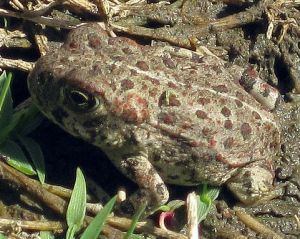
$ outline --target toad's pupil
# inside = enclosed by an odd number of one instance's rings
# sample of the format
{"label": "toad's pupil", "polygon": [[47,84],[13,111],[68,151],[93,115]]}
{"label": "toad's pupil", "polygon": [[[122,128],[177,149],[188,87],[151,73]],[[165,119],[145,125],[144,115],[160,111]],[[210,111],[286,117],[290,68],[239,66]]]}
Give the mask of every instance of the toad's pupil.
{"label": "toad's pupil", "polygon": [[81,92],[77,90],[72,90],[71,92],[70,90],[69,96],[73,104],[81,108],[82,109],[89,109],[95,106],[96,102],[94,97],[88,94]]}
{"label": "toad's pupil", "polygon": [[73,90],[73,91],[70,92],[70,97],[74,103],[78,105],[79,106],[83,106],[87,104],[89,100],[89,99],[88,95],[85,94],[81,92]]}

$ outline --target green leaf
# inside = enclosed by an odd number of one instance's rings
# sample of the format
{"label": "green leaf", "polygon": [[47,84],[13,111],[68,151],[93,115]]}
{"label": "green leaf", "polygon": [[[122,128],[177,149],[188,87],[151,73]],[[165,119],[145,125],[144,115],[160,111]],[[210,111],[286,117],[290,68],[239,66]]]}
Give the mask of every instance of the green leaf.
{"label": "green leaf", "polygon": [[170,207],[167,205],[162,205],[158,207],[155,211],[161,211],[166,212],[171,211],[171,207]]}
{"label": "green leaf", "polygon": [[41,122],[43,118],[43,117],[35,105],[34,105],[28,100],[26,101],[25,101],[16,108],[13,113],[9,120],[6,120],[4,125],[3,128],[0,128],[0,144],[4,142],[8,137],[12,138],[16,138],[19,135],[26,135],[33,131]]}
{"label": "green leaf", "polygon": [[172,200],[167,203],[167,204],[159,206],[155,211],[160,211],[167,212],[174,211],[184,205],[185,205],[185,202],[181,200]]}
{"label": "green leaf", "polygon": [[12,116],[13,110],[12,100],[10,88],[10,84],[12,77],[11,73],[10,72],[7,76],[6,73],[5,71],[0,75],[0,131],[2,131],[1,129],[2,129],[8,125]]}
{"label": "green leaf", "polygon": [[137,223],[139,219],[144,212],[147,204],[146,203],[142,203],[144,204],[141,204],[134,216],[133,216],[131,224],[125,236],[124,235],[124,239],[127,239],[132,238],[133,233]]}
{"label": "green leaf", "polygon": [[0,107],[0,111],[2,111],[2,108],[7,94],[10,88],[10,83],[12,78],[12,74],[10,73],[7,74],[7,76],[5,70],[0,76]]}
{"label": "green leaf", "polygon": [[220,188],[219,187],[209,186],[206,184],[205,183],[202,187],[201,193],[198,196],[198,221],[199,223],[205,219],[211,207],[213,201],[218,197],[220,190]]}
{"label": "green leaf", "polygon": [[169,211],[174,211],[184,205],[185,205],[185,202],[181,200],[172,200],[168,202],[167,205],[170,209]]}
{"label": "green leaf", "polygon": [[29,154],[32,161],[36,170],[38,177],[40,182],[43,183],[45,182],[45,166],[43,154],[41,149],[38,143],[34,140],[28,137],[23,136],[19,136],[18,139],[19,139],[21,143]]}
{"label": "green leaf", "polygon": [[41,231],[39,234],[40,238],[43,239],[54,239],[55,238],[52,232],[48,231]]}
{"label": "green leaf", "polygon": [[12,134],[17,135],[26,135],[30,133],[37,128],[40,124],[43,118],[42,114],[40,112],[37,108],[31,101],[31,100],[28,99],[25,101],[16,108],[13,117],[17,119],[17,123],[15,127],[12,132]]}
{"label": "green leaf", "polygon": [[28,161],[22,150],[18,144],[11,140],[6,141],[0,145],[0,154],[4,155],[4,156],[8,157],[7,162],[8,164],[27,175],[35,175],[36,173]]}
{"label": "green leaf", "polygon": [[216,187],[210,186],[208,191],[207,192],[208,196],[210,197],[212,201],[216,200],[219,195],[220,191],[220,187]]}
{"label": "green leaf", "polygon": [[0,235],[0,239],[7,239],[7,237],[5,235],[1,234]]}
{"label": "green leaf", "polygon": [[23,115],[19,114],[13,114],[8,124],[6,124],[6,125],[2,130],[1,128],[0,135],[0,144],[1,144],[9,137],[11,133],[15,128],[19,121],[21,116]]}
{"label": "green leaf", "polygon": [[117,196],[114,196],[104,207],[96,216],[89,225],[84,232],[80,238],[81,239],[97,239],[104,225],[107,218],[111,212],[116,201]]}
{"label": "green leaf", "polygon": [[203,202],[204,201],[199,200],[198,203],[198,221],[199,223],[205,219],[209,211],[211,205]]}
{"label": "green leaf", "polygon": [[67,236],[66,238],[69,239],[74,238],[75,233],[80,229],[83,222],[85,216],[86,206],[86,185],[84,177],[81,170],[77,167],[76,175],[76,179],[74,187],[68,207],[66,215],[67,223],[68,227]]}
{"label": "green leaf", "polygon": [[73,239],[76,233],[79,229],[77,225],[74,224],[74,225],[68,227],[68,229],[66,235],[66,239]]}

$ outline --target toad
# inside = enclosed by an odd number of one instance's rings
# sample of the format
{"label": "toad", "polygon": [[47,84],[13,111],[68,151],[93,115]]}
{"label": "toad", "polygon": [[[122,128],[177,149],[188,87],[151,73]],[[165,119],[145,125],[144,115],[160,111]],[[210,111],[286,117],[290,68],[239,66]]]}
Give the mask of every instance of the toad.
{"label": "toad", "polygon": [[255,70],[249,68],[245,70],[236,66],[230,66],[215,56],[201,56],[195,52],[189,50],[171,46],[143,46],[126,37],[111,37],[98,24],[87,24],[72,31],[61,48],[40,58],[28,78],[28,85],[33,100],[41,111],[50,119],[71,134],[95,145],[105,152],[119,170],[137,183],[141,189],[140,194],[151,205],[160,205],[166,202],[169,196],[165,183],[180,185],[197,185],[203,183],[214,185],[227,185],[240,201],[249,204],[268,194],[273,187],[274,172],[272,166],[272,159],[280,149],[280,128],[275,116],[269,111],[274,108],[280,97],[277,91],[259,79]]}

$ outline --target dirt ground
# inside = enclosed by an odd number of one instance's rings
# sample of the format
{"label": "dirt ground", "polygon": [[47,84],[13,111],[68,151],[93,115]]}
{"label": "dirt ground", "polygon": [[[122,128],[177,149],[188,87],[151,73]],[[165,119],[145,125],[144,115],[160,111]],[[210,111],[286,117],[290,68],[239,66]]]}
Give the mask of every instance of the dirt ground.
{"label": "dirt ground", "polygon": [[[61,45],[69,30],[81,23],[92,22],[104,22],[115,34],[129,37],[142,44],[168,44],[199,51],[211,53],[233,64],[245,67],[253,65],[258,72],[261,78],[278,89],[283,97],[283,103],[274,111],[282,126],[282,144],[280,154],[274,162],[275,180],[274,184],[283,188],[283,195],[255,206],[242,206],[224,187],[205,221],[201,225],[201,238],[300,238],[300,116],[299,111],[300,75],[300,2],[279,0],[275,1],[227,0],[205,0],[152,1],[133,1],[123,2],[115,1],[83,0],[53,1],[8,0],[0,2],[0,16],[10,21],[6,30],[3,23],[0,29],[0,69],[14,72],[12,89],[15,105],[29,97],[25,79],[38,57]],[[32,135],[41,146],[45,156],[47,172],[47,183],[72,187],[77,165],[81,167],[87,176],[97,182],[110,195],[114,195],[121,186],[133,192],[137,186],[118,172],[99,149],[69,135],[44,118],[41,125]],[[14,218],[30,219],[41,218],[56,219],[57,215],[49,210],[39,210],[20,201],[18,195],[21,189],[0,178],[0,200],[2,204],[0,214]],[[194,189],[170,186],[171,199],[184,199],[188,192]],[[243,213],[251,216],[251,218],[243,217]],[[259,226],[264,224],[268,229]]]}

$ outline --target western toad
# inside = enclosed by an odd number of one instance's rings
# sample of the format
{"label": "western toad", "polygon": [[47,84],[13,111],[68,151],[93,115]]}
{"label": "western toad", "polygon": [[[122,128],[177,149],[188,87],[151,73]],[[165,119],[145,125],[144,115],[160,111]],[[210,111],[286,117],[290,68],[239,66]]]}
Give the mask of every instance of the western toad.
{"label": "western toad", "polygon": [[27,79],[32,98],[42,112],[61,127],[76,137],[80,137],[101,148],[121,171],[137,183],[151,205],[157,205],[166,202],[168,198],[168,191],[164,182],[181,185],[196,185],[205,182],[214,185],[226,184],[235,195],[244,203],[250,203],[268,192],[272,187],[274,175],[272,165],[272,158],[278,152],[280,144],[280,132],[278,124],[272,113],[247,92],[256,93],[256,98],[267,103],[269,108],[273,107],[278,96],[277,92],[265,83],[260,83],[253,69],[243,70],[236,66],[230,67],[214,56],[201,56],[195,52],[176,47],[166,46],[143,46],[130,39],[122,37],[110,37],[98,24],[88,24],[73,30],[62,47],[40,58]]}

